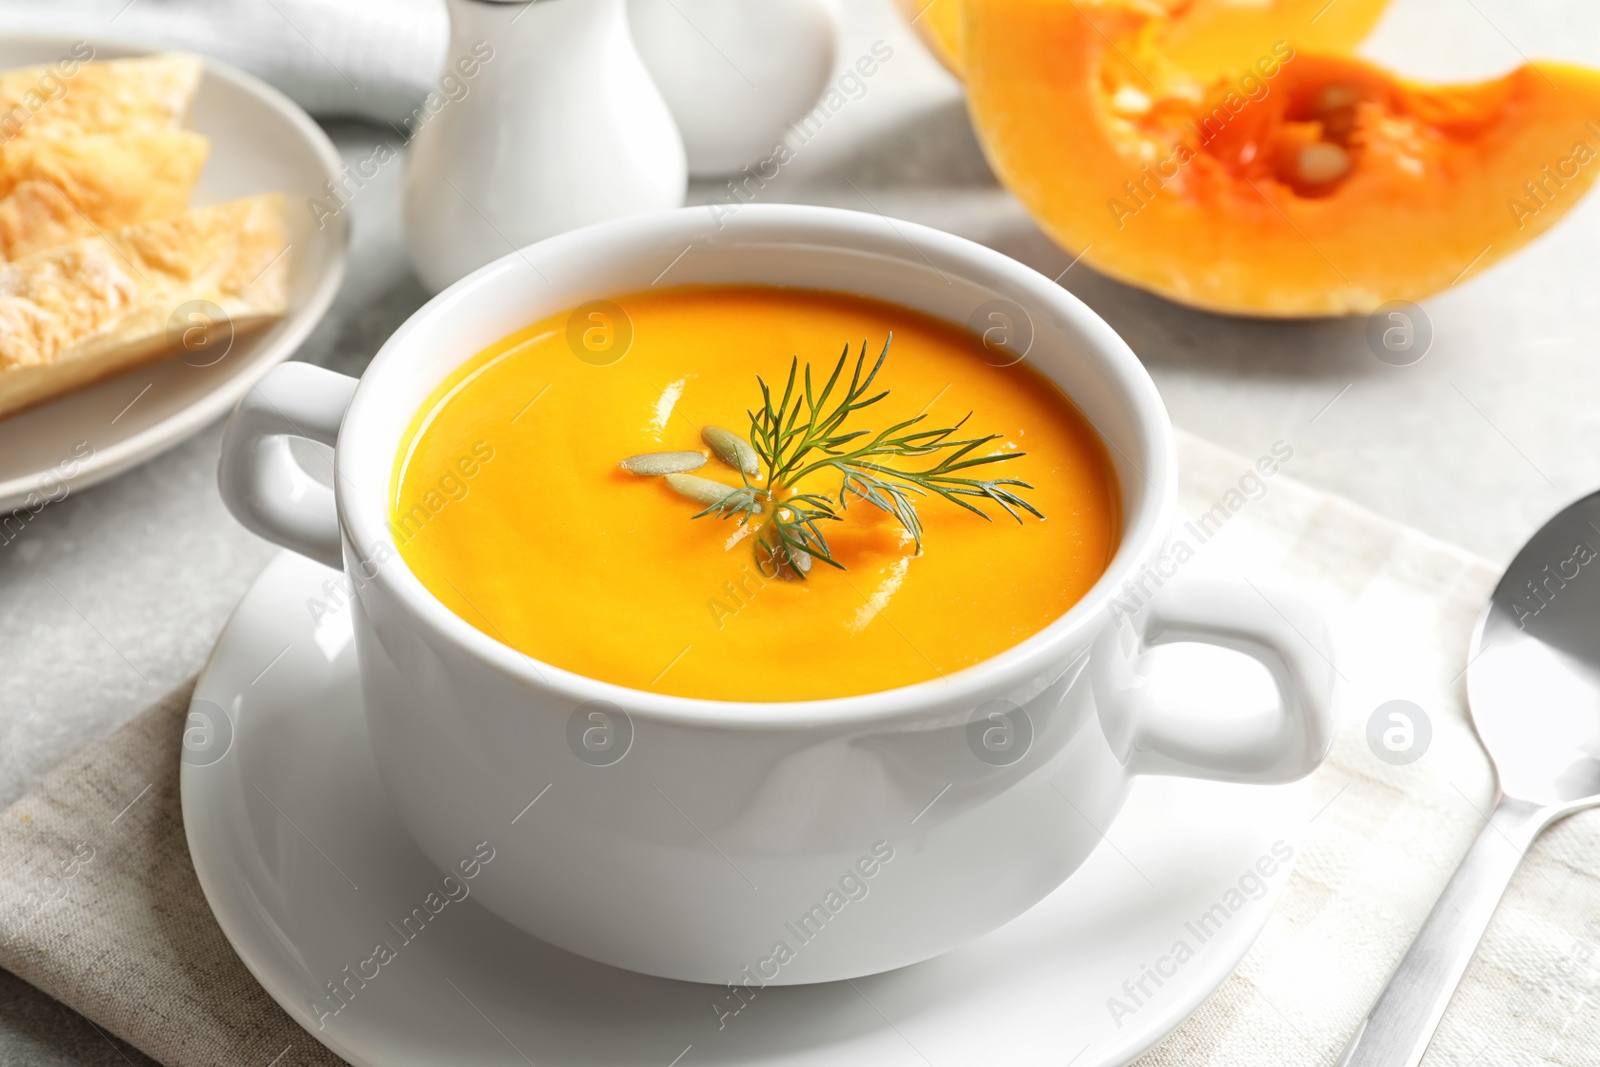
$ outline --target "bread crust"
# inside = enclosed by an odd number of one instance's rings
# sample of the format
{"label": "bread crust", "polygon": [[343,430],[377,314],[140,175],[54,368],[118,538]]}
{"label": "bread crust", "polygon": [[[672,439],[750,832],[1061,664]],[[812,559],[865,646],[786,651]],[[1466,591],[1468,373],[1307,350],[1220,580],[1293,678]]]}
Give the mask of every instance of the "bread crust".
{"label": "bread crust", "polygon": [[200,177],[208,152],[208,140],[192,131],[171,129],[128,133],[90,135],[59,140],[31,139],[0,146],[0,260],[13,260],[32,253],[149,220],[180,214],[188,208],[191,191]]}
{"label": "bread crust", "polygon": [[186,53],[170,52],[150,56],[73,64],[69,74],[62,64],[18,68],[0,73],[0,143],[36,138],[55,139],[110,132],[131,132],[178,128],[183,124],[204,70],[200,58]]}
{"label": "bread crust", "polygon": [[221,318],[223,327],[239,333],[280,317],[286,309],[290,255],[285,198],[277,192],[195,209],[179,216],[147,222],[35,253],[0,266],[0,416],[18,411],[129,368],[186,351],[190,328],[207,319]]}

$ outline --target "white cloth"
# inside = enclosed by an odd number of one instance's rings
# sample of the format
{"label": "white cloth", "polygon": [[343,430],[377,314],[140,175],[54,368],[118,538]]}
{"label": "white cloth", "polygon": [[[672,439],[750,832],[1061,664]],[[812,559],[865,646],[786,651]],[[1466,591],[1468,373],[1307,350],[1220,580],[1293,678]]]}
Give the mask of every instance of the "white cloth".
{"label": "white cloth", "polygon": [[428,92],[442,65],[450,33],[443,0],[56,0],[0,0],[0,24],[9,33],[59,34],[78,39],[133,42],[209,55],[257,75],[315,115],[360,117],[380,122],[401,122]]}

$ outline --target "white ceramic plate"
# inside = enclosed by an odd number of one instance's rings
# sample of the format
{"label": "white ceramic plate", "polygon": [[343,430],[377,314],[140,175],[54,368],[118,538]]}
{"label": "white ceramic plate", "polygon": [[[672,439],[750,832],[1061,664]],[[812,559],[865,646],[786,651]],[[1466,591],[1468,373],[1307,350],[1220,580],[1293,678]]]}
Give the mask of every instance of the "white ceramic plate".
{"label": "white ceramic plate", "polygon": [[[29,494],[60,497],[62,484],[80,488],[112,476],[172,446],[228,410],[270,367],[290,357],[329,307],[344,275],[348,234],[348,213],[336,214],[318,229],[305,202],[312,197],[326,198],[323,182],[340,178],[341,160],[325,134],[297,105],[256,78],[208,58],[188,124],[211,141],[211,152],[192,201],[196,206],[278,189],[288,193],[291,241],[288,315],[265,329],[239,335],[223,359],[202,368],[173,358],[131,371],[0,421],[0,515],[23,506],[35,507]],[[73,40],[63,36],[0,37],[0,69],[52,62],[71,52]],[[150,48],[90,40],[100,60],[150,53]]]}
{"label": "white ceramic plate", "polygon": [[[1295,844],[1307,814],[1304,786],[1251,787],[1173,779],[1141,779],[1103,844],[1064,886],[1025,915],[983,939],[929,962],[851,982],[761,990],[740,1013],[720,1018],[712,1003],[730,995],[724,988],[650,978],[596,964],[533,940],[466,899],[446,905],[408,941],[397,927],[440,886],[440,877],[403,831],[378,781],[364,723],[342,576],[300,557],[284,553],[267,568],[236,609],[196,687],[181,776],[183,818],[198,878],[221,927],[252,973],[288,1012],[333,1051],[359,1067],[541,1065],[920,1067],[974,1065],[1105,1067],[1127,1063],[1167,1034],[1224,980],[1254,941],[1289,877],[1287,866],[1238,888],[1263,857]],[[1242,693],[1239,675],[1222,671],[1203,689],[1236,705]],[[535,804],[488,836],[508,837],[543,816]],[[353,994],[337,1014],[326,984],[338,980]],[[394,955],[387,963],[365,964],[381,941]],[[1181,941],[1193,955],[1179,962],[1172,952]],[[312,603],[334,608],[313,621]],[[1166,971],[1159,987],[1146,968]]]}

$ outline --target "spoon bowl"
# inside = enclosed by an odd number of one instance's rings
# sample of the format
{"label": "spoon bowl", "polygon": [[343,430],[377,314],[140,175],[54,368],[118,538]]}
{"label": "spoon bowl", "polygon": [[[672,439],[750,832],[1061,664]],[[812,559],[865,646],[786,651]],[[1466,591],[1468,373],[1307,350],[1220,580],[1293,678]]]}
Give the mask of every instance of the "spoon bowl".
{"label": "spoon bowl", "polygon": [[1468,675],[1468,692],[1474,726],[1494,764],[1504,794],[1548,806],[1594,803],[1600,798],[1600,492],[1577,501],[1549,521],[1520,551],[1495,589],[1476,629]]}

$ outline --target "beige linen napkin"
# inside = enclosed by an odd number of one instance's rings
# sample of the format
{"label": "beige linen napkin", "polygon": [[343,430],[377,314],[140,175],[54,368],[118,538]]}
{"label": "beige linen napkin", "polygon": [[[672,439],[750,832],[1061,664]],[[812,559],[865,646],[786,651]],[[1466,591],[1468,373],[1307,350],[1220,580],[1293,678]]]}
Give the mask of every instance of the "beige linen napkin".
{"label": "beige linen napkin", "polygon": [[178,768],[190,686],[184,686],[46,776],[36,789],[0,815],[0,964],[169,1067],[337,1065],[344,1063],[298,1027],[253,979],[224,937],[207,906],[189,857],[180,810]]}
{"label": "beige linen napkin", "polygon": [[[1260,457],[1238,457],[1181,434],[1182,505],[1195,524],[1178,532],[1199,555],[1184,568],[1242,574],[1301,589],[1326,608],[1335,631],[1344,722],[1330,762],[1312,778],[1312,813],[1285,896],[1241,966],[1196,1013],[1140,1061],[1141,1067],[1322,1067],[1333,1063],[1487,815],[1493,776],[1465,721],[1462,671],[1472,624],[1497,574],[1481,560],[1293,481],[1293,450],[1266,443]],[[0,817],[0,964],[171,1067],[218,1064],[297,1065],[341,1062],[292,1023],[249,976],[220,933],[196,882],[182,829],[176,773],[187,692],[179,691],[60,768]],[[1600,1031],[1593,1004],[1600,932],[1600,818],[1599,812],[1561,822],[1535,846],[1501,908],[1425,1062],[1427,1067],[1600,1066]],[[1366,742],[1367,719],[1379,705],[1399,698],[1420,707],[1433,733],[1423,757],[1403,767],[1380,760]]]}

